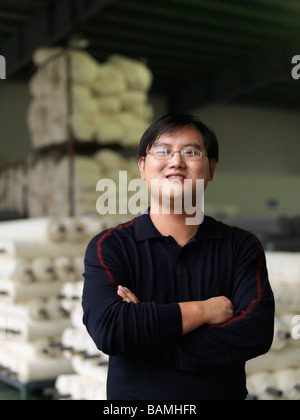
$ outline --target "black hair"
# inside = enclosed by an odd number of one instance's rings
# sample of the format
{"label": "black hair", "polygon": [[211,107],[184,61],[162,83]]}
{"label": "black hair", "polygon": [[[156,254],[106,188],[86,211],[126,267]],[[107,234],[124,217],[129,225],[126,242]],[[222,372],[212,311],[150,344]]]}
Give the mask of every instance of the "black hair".
{"label": "black hair", "polygon": [[208,158],[213,158],[218,162],[219,154],[219,147],[217,138],[215,132],[201,121],[192,115],[181,112],[179,113],[170,113],[159,118],[153,122],[145,132],[141,138],[138,150],[138,158],[145,156],[147,152],[152,146],[155,141],[163,134],[171,134],[175,132],[179,129],[187,125],[193,124],[200,132],[202,134],[204,141]]}

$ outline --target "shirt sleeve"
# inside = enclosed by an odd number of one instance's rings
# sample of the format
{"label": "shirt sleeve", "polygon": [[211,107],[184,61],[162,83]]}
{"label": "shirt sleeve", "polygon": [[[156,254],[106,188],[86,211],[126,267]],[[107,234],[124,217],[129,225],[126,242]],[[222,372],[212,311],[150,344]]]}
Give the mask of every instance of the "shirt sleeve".
{"label": "shirt sleeve", "polygon": [[108,230],[92,239],[87,248],[85,258],[84,288],[82,300],[83,312],[83,322],[97,347],[108,355],[129,354],[145,350],[149,351],[174,342],[182,337],[182,324],[180,306],[176,303],[162,305],[151,303],[125,303],[117,294],[117,285],[131,285],[122,256],[122,251],[112,231]]}
{"label": "shirt sleeve", "polygon": [[232,296],[227,296],[232,301],[235,311],[233,318],[222,324],[212,325],[206,325],[184,336],[180,343],[174,345],[166,355],[167,361],[179,369],[195,371],[205,369],[210,366],[226,365],[244,362],[267,352],[272,344],[274,328],[274,297],[268,279],[265,256],[262,246],[255,236],[250,234],[245,236],[234,252],[234,267]]}

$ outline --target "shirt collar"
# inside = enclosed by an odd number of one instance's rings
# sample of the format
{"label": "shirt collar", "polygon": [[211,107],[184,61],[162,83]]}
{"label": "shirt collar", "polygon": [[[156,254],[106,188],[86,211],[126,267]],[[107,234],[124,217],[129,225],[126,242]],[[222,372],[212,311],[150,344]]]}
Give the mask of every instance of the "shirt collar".
{"label": "shirt collar", "polygon": [[[202,223],[199,227],[194,237],[191,241],[193,242],[198,241],[210,239],[218,239],[223,237],[222,228],[221,229],[222,224],[209,216],[204,216],[204,219]],[[135,232],[137,242],[152,238],[159,237],[163,237],[153,224],[149,214],[145,213],[137,218],[137,222],[135,228]]]}

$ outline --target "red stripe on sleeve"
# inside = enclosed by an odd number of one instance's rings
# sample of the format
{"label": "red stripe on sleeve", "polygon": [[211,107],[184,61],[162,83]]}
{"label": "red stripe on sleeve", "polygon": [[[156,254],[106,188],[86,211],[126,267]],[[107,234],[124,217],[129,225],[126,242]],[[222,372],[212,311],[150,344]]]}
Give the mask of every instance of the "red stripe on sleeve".
{"label": "red stripe on sleeve", "polygon": [[[252,300],[249,304],[246,310],[242,311],[240,315],[231,319],[224,323],[220,324],[209,325],[207,328],[209,330],[215,328],[222,328],[226,327],[243,319],[248,315],[252,313],[256,305],[262,298],[261,272],[261,270],[263,262],[263,249],[260,243],[256,237],[256,236],[251,233],[251,232],[244,230],[245,231],[251,234],[251,235],[255,240],[260,252],[260,255],[256,272],[256,279],[257,295],[256,299]],[[242,230],[244,229],[239,229]]]}
{"label": "red stripe on sleeve", "polygon": [[[102,246],[103,241],[110,235],[115,228],[110,228],[105,232],[97,242],[97,253],[98,259],[100,263],[105,270],[110,282],[115,282],[113,275],[109,267],[106,265],[103,257]],[[123,224],[119,225],[117,229],[120,230],[125,227],[125,228],[131,225],[135,220],[136,219],[132,219],[131,221],[125,224]]]}

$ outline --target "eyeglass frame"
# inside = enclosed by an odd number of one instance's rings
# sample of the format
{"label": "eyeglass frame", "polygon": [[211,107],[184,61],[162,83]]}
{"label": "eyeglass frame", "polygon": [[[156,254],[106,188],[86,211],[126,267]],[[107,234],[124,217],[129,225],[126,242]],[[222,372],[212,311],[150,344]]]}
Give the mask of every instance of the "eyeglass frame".
{"label": "eyeglass frame", "polygon": [[[183,155],[183,151],[188,150],[188,148],[184,148],[179,150],[172,150],[170,154],[166,156],[162,157],[158,157],[153,154],[154,151],[160,149],[169,149],[166,147],[159,147],[155,149],[147,152],[146,155],[151,154],[155,159],[160,160],[171,160],[177,152],[180,153],[181,159],[190,159],[189,158],[189,157]],[[194,158],[190,158],[192,161],[193,160],[201,160],[202,156],[208,156],[207,153],[197,149],[193,148],[191,149],[198,152],[199,152],[199,157],[198,159]]]}

